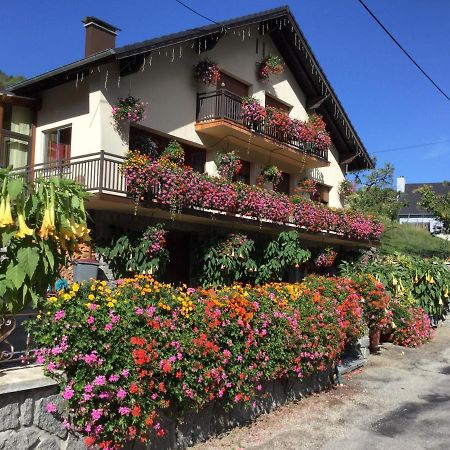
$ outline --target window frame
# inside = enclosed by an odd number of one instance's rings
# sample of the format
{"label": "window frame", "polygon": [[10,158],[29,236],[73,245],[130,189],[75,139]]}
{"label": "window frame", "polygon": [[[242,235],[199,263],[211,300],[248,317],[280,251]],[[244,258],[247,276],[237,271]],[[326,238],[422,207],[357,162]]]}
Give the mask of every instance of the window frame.
{"label": "window frame", "polygon": [[[44,136],[43,143],[43,151],[44,155],[43,162],[46,164],[50,164],[62,162],[65,162],[71,159],[72,155],[72,148],[73,128],[73,124],[69,123],[64,125],[44,130],[42,132]],[[57,138],[57,144],[59,147],[59,134],[61,130],[66,130],[70,128],[71,129],[70,144],[70,153],[69,158],[58,159],[49,161],[48,154],[48,143],[49,135],[56,132],[58,137]],[[58,151],[59,154],[59,148]]]}

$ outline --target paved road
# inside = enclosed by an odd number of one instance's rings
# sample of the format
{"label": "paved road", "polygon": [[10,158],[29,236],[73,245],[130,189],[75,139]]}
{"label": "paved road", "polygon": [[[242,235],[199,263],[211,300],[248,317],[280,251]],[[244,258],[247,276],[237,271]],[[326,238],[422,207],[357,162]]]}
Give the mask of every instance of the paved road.
{"label": "paved road", "polygon": [[387,344],[379,356],[371,356],[369,364],[364,370],[346,377],[343,386],[284,407],[260,418],[253,425],[232,431],[226,435],[196,446],[194,450],[221,450],[228,449],[269,450],[320,449],[333,450],[381,450],[450,449],[450,324],[448,320],[444,325],[440,326],[434,341],[419,349],[406,349]]}

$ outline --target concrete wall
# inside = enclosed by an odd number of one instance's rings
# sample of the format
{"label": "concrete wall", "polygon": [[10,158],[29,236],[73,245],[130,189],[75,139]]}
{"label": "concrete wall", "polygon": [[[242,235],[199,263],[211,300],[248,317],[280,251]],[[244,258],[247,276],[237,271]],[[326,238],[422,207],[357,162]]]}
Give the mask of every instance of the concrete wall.
{"label": "concrete wall", "polygon": [[[221,39],[213,49],[199,55],[192,47],[191,42],[153,52],[138,72],[124,77],[119,77],[119,65],[114,63],[93,68],[89,76],[81,81],[68,83],[44,92],[42,108],[39,112],[36,145],[35,163],[42,162],[44,153],[44,141],[42,132],[63,125],[72,124],[72,156],[103,150],[122,156],[128,149],[128,129],[117,130],[112,126],[111,107],[117,102],[117,98],[131,94],[149,103],[147,118],[139,124],[152,130],[171,135],[183,141],[207,148],[207,173],[216,174],[214,161],[217,151],[234,149],[217,142],[205,140],[195,131],[196,111],[196,94],[212,88],[198,84],[193,78],[193,66],[206,57],[219,63],[222,70],[249,85],[249,93],[264,102],[266,92],[292,106],[291,118],[307,119],[305,95],[287,66],[283,75],[275,76],[268,82],[263,82],[257,78],[257,64],[267,53],[278,54],[277,50],[269,36],[260,36],[256,27],[249,27],[240,32],[231,32]],[[323,183],[333,186],[330,195],[330,206],[342,207],[337,190],[337,184],[344,178],[334,146],[329,155],[331,166],[316,170]],[[237,149],[242,157],[256,165],[252,170],[252,181],[255,181],[261,169],[268,164],[277,164],[277,155],[273,153],[268,157],[259,159],[245,148]],[[291,174],[293,189],[304,174],[298,174],[302,169],[295,165],[285,167],[281,169]]]}

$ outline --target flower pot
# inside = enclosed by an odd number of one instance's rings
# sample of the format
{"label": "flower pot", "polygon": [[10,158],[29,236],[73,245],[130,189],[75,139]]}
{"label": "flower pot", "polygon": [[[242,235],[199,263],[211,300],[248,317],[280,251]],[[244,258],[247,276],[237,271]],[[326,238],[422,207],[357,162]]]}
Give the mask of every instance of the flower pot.
{"label": "flower pot", "polygon": [[380,329],[371,329],[369,332],[369,348],[371,353],[375,353],[379,351],[380,349],[380,341],[381,333]]}
{"label": "flower pot", "polygon": [[96,259],[79,259],[73,261],[73,281],[76,282],[88,281],[91,279],[97,279],[99,263]]}

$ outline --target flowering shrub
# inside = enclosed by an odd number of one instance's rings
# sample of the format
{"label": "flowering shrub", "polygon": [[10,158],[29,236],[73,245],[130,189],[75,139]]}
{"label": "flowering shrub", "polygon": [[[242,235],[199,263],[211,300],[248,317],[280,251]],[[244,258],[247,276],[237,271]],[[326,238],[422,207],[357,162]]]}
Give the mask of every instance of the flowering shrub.
{"label": "flowering shrub", "polygon": [[260,104],[259,100],[253,97],[247,97],[242,99],[241,113],[245,124],[249,126],[260,125],[264,122],[266,115],[266,109]]}
{"label": "flowering shrub", "polygon": [[283,176],[281,170],[277,167],[273,165],[271,166],[266,166],[262,171],[259,177],[258,178],[258,184],[262,184],[264,182],[270,182],[272,183],[274,188],[279,184]]}
{"label": "flowering shrub", "polygon": [[207,60],[203,60],[198,62],[194,69],[194,78],[198,81],[202,82],[203,84],[210,85],[215,85],[219,81],[221,76],[220,73],[220,67],[217,63]]}
{"label": "flowering shrub", "polygon": [[240,160],[233,150],[232,152],[223,153],[219,153],[216,162],[217,168],[220,175],[229,181],[232,181],[235,176],[239,171],[242,165]]}
{"label": "flowering shrub", "polygon": [[146,119],[145,111],[146,113],[145,106],[149,104],[142,101],[140,99],[134,97],[130,95],[130,96],[123,98],[118,98],[118,104],[112,107],[112,116],[116,126],[125,121],[132,123],[136,123]]}
{"label": "flowering shrub", "polygon": [[316,257],[315,262],[316,267],[331,267],[334,263],[337,253],[330,248],[326,248],[325,250]]}
{"label": "flowering shrub", "polygon": [[387,293],[385,287],[371,275],[360,274],[355,276],[354,279],[357,291],[363,300],[363,308],[365,320],[370,330],[371,329],[386,330],[391,326],[392,320],[392,311],[389,309],[391,298]]}
{"label": "flowering shrub", "polygon": [[130,152],[122,168],[129,192],[139,198],[148,191],[157,203],[171,207],[177,206],[172,210],[178,212],[184,207],[189,208],[196,207],[243,215],[256,220],[269,220],[279,223],[293,223],[311,232],[326,231],[333,231],[349,238],[358,239],[378,239],[382,231],[382,224],[371,217],[362,214],[333,209],[303,199],[294,204],[287,195],[268,191],[258,186],[251,186],[241,183],[232,183],[224,179],[194,172],[190,168],[164,164],[160,161],[153,161],[148,157]]}
{"label": "flowering shrub", "polygon": [[[146,440],[148,429],[162,437],[165,433],[158,415],[169,407],[177,411],[203,407],[210,401],[221,399],[227,405],[252,402],[259,395],[265,396],[262,381],[293,376],[302,378],[316,371],[323,370],[337,358],[347,340],[358,332],[361,313],[355,301],[356,295],[348,283],[337,280],[333,288],[319,289],[310,285],[272,284],[250,288],[236,285],[219,290],[199,290],[159,283],[149,276],[140,275],[134,278],[121,280],[116,288],[109,288],[104,281],[88,285],[73,285],[68,291],[49,298],[35,328],[34,338],[40,346],[38,361],[45,363],[46,373],[60,383],[62,396],[67,402],[66,413],[74,430],[84,433],[87,445],[106,449],[118,449],[127,440],[137,439]],[[48,404],[49,413],[57,413],[56,405]]]}
{"label": "flowering shrub", "polygon": [[265,81],[269,80],[271,75],[276,74],[282,74],[284,71],[284,65],[283,60],[279,57],[275,55],[269,54],[260,62],[258,70],[258,75],[260,79]]}
{"label": "flowering shrub", "polygon": [[432,338],[434,334],[430,319],[423,309],[410,305],[405,304],[397,300],[396,300],[391,303],[391,307],[393,314],[392,318],[394,327],[393,326],[392,341],[393,343],[407,347],[416,347],[421,345]]}

